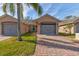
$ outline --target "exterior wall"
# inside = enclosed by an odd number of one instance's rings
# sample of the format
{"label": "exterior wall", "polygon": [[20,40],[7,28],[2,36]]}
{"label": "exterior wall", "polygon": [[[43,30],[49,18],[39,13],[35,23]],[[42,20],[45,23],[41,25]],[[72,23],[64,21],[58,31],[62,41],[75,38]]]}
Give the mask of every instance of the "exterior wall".
{"label": "exterior wall", "polygon": [[59,30],[58,24],[57,22],[56,25],[56,36],[58,33],[58,28]]}
{"label": "exterior wall", "polygon": [[31,24],[29,27],[29,32],[36,32],[37,31],[36,26],[36,25]]}
{"label": "exterior wall", "polygon": [[29,27],[29,32],[32,32],[33,29],[33,25],[35,27],[34,25],[30,24]]}
{"label": "exterior wall", "polygon": [[21,23],[21,32],[22,34],[28,32],[29,32],[29,28],[27,24],[25,24]]}
{"label": "exterior wall", "polygon": [[40,24],[37,24],[37,34],[40,34]]}
{"label": "exterior wall", "polygon": [[[5,16],[7,17],[0,18],[0,36],[2,33],[2,23],[4,22],[8,22],[8,23],[12,22],[16,22],[18,21],[14,18],[10,17]],[[21,23],[21,32],[22,34],[28,32],[29,29],[27,28],[29,28],[27,24]]]}
{"label": "exterior wall", "polygon": [[[69,33],[69,29],[67,29],[65,25],[63,26],[59,26],[59,28],[58,32],[63,33],[67,33],[68,34]],[[71,30],[71,34],[75,34],[75,30],[74,25]]]}

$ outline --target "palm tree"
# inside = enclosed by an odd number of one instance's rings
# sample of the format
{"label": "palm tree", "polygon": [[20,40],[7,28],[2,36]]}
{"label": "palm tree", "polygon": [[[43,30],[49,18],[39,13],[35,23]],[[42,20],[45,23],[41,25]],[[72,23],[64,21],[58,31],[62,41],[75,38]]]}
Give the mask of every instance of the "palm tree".
{"label": "palm tree", "polygon": [[[20,21],[22,17],[23,19],[23,4],[19,3],[13,4],[15,3],[11,3],[7,4],[9,3],[4,3],[3,6],[3,10],[6,15],[7,13],[7,7],[9,7],[10,14],[11,13],[14,17],[15,13],[15,4],[17,7],[17,39],[18,41],[22,41],[21,34],[20,25]],[[32,6],[34,9],[38,14],[38,15],[42,14],[42,9],[40,5],[36,3],[27,3],[29,4],[24,4],[29,7]]]}

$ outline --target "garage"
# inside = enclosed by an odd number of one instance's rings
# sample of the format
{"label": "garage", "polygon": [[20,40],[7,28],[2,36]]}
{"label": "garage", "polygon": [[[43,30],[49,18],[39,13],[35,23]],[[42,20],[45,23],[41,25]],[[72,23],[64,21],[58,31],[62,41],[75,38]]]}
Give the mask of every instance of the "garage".
{"label": "garage", "polygon": [[34,19],[34,23],[36,26],[37,30],[37,34],[50,35],[57,35],[58,33],[58,24],[60,21],[56,18],[50,15],[46,14],[47,15],[42,16],[39,18],[35,20]]}
{"label": "garage", "polygon": [[2,23],[2,28],[3,26],[2,30],[3,29],[2,33],[3,32],[2,34],[5,35],[17,35],[17,25],[16,27],[17,23]]}
{"label": "garage", "polygon": [[56,35],[56,25],[51,25],[47,24],[45,25],[41,25],[41,26],[40,30],[41,34],[50,35]]}
{"label": "garage", "polygon": [[[0,17],[0,35],[7,36],[5,35],[9,36],[7,35],[12,36],[17,35],[17,18],[14,17],[6,14]],[[20,23],[20,28],[21,34],[25,34],[25,33],[29,32],[29,25],[28,21],[24,20],[21,20]]]}

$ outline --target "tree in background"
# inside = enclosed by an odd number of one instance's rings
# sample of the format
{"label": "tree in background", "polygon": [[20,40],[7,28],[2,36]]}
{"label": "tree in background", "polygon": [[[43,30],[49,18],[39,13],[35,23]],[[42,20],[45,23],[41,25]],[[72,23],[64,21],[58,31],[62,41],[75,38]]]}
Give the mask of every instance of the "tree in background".
{"label": "tree in background", "polygon": [[66,16],[65,19],[71,19],[76,18],[76,16],[68,15],[70,16]]}

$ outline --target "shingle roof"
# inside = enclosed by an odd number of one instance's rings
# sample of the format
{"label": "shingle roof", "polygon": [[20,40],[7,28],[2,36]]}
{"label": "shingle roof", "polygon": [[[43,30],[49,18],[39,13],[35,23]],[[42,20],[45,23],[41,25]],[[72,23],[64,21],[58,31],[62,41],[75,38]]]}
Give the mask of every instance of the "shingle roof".
{"label": "shingle roof", "polygon": [[59,23],[59,26],[72,23],[76,23],[74,22],[79,19],[79,17],[75,17],[73,18],[65,19]]}
{"label": "shingle roof", "polygon": [[34,20],[35,21],[40,21],[40,18],[47,17],[53,18],[51,19],[58,21],[56,22],[60,22],[60,20],[55,17],[48,14],[46,14],[44,15],[39,18]]}
{"label": "shingle roof", "polygon": [[[10,15],[6,14],[5,14],[1,16],[0,15],[0,19],[8,16],[15,19],[16,20],[18,19]],[[27,24],[28,22],[29,21],[23,20],[21,20],[21,22]]]}

